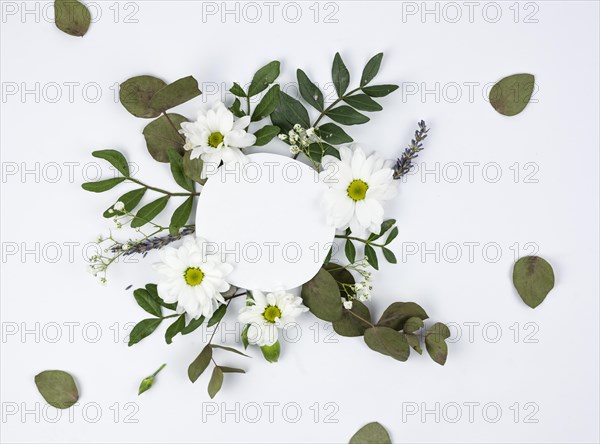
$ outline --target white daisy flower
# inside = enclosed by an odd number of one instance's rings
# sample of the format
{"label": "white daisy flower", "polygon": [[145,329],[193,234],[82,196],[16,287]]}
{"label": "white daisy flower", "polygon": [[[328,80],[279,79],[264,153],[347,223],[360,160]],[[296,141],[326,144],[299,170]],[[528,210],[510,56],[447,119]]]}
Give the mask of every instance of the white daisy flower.
{"label": "white daisy flower", "polygon": [[251,147],[256,141],[256,137],[252,134],[247,133],[245,129],[250,124],[251,118],[247,116],[237,119],[225,106],[222,102],[217,102],[211,109],[199,111],[196,122],[182,122],[180,131],[186,138],[185,150],[191,151],[191,159],[201,158],[203,162],[202,178],[215,173],[222,160],[223,164],[235,163],[245,163],[246,159],[240,148]]}
{"label": "white daisy flower", "polygon": [[278,339],[278,329],[283,329],[295,321],[296,317],[309,310],[302,303],[302,299],[284,291],[278,291],[266,294],[256,290],[252,292],[253,297],[253,301],[249,301],[252,305],[246,306],[240,310],[239,321],[244,324],[249,324],[248,333],[248,342],[260,346],[272,346]]}
{"label": "white daisy flower", "polygon": [[207,254],[207,243],[202,238],[195,239],[188,237],[178,249],[168,246],[159,251],[162,262],[154,264],[154,268],[159,274],[158,293],[163,300],[168,303],[177,303],[177,313],[185,312],[196,319],[202,316],[209,319],[217,308],[226,301],[221,294],[230,288],[230,284],[226,282],[225,278],[234,268],[229,264],[222,262],[218,254]]}
{"label": "white daisy flower", "polygon": [[368,232],[378,233],[384,217],[383,202],[392,198],[397,192],[393,179],[392,162],[386,162],[380,157],[374,153],[367,157],[359,145],[354,144],[349,147],[340,147],[340,154],[341,160],[329,155],[323,157],[322,166],[324,170],[320,174],[321,179],[329,188],[323,196],[322,205],[326,209],[328,222],[343,231],[349,227],[354,235],[362,237]]}

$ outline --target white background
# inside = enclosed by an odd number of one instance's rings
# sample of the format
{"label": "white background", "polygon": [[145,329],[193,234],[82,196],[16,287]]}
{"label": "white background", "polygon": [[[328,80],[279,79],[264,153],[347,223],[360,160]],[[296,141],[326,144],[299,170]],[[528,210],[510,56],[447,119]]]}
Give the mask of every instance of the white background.
{"label": "white background", "polygon": [[[497,11],[484,2],[476,4],[471,21],[467,4],[457,2],[462,17],[455,24],[456,10],[437,3],[439,15],[408,15],[399,2],[340,2],[329,6],[301,3],[301,20],[291,24],[295,11],[281,2],[269,24],[268,7],[261,2],[262,20],[251,24],[255,12],[240,7],[240,16],[204,15],[201,1],[139,1],[127,3],[96,2],[96,14],[102,14],[83,39],[65,35],[53,27],[51,8],[38,3],[39,13],[22,14],[25,7],[35,10],[35,2],[2,2],[1,61],[2,250],[1,349],[2,441],[11,442],[347,442],[354,431],[371,420],[383,423],[397,442],[599,442],[598,427],[598,147],[598,3],[562,2],[498,3],[502,16],[493,24]],[[118,148],[142,169],[139,177],[174,190],[167,168],[148,157],[141,132],[147,121],[130,116],[114,99],[114,84],[138,74],[152,74],[170,81],[192,74],[199,80],[205,95],[181,107],[181,113],[193,116],[195,108],[215,100],[214,83],[247,82],[258,67],[275,58],[282,61],[282,82],[291,82],[298,66],[321,84],[329,82],[331,59],[340,50],[356,83],[366,60],[379,50],[386,53],[378,81],[402,84],[367,125],[348,129],[357,142],[390,158],[398,157],[421,118],[432,128],[420,161],[432,173],[409,176],[386,214],[397,219],[400,235],[393,245],[399,265],[384,264],[376,275],[371,311],[377,317],[390,302],[413,300],[424,306],[432,319],[454,326],[448,361],[444,368],[417,354],[404,364],[370,351],[360,339],[339,338],[309,314],[304,317],[301,340],[283,344],[281,362],[270,366],[252,349],[253,360],[220,354],[222,363],[246,367],[247,375],[227,375],[223,390],[213,402],[206,393],[207,374],[191,385],[186,368],[202,347],[203,333],[177,339],[168,347],[159,332],[130,349],[124,342],[128,325],[145,317],[125,287],[153,281],[152,255],[136,264],[120,264],[110,271],[108,288],[101,287],[84,272],[83,246],[111,226],[100,214],[120,193],[93,195],[82,191],[79,184],[94,174],[92,149]],[[531,245],[555,267],[556,287],[535,311],[523,304],[511,284],[514,257],[532,253]],[[522,114],[509,119],[496,113],[485,99],[486,88],[501,77],[518,72],[534,73],[538,88],[533,101]],[[54,367],[74,373],[81,390],[80,405],[60,416],[44,403],[33,382],[34,374]],[[165,361],[168,365],[152,390],[137,398],[138,382]],[[233,312],[224,324],[230,345],[236,340]],[[21,95],[22,89],[36,89],[41,93]],[[77,82],[70,101],[68,82]]]}

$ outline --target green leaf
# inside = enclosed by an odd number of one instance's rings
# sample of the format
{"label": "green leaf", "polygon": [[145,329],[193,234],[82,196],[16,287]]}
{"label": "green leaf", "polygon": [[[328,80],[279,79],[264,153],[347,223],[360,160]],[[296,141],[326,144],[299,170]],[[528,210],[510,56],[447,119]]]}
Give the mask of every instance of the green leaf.
{"label": "green leaf", "polygon": [[138,391],[138,396],[150,389],[153,385],[156,377],[165,366],[166,368],[166,364],[162,364],[160,368],[157,370],[151,375],[143,379],[141,383],[140,384]]}
{"label": "green leaf", "polygon": [[165,333],[165,339],[167,344],[171,344],[174,337],[175,336],[182,331],[185,326],[185,314],[182,314],[168,327]]}
{"label": "green leaf", "polygon": [[413,349],[419,354],[421,355],[423,350],[422,349],[420,343],[419,338],[417,335],[410,333],[405,333],[405,336],[409,345]]}
{"label": "green leaf", "polygon": [[406,321],[413,317],[417,317],[422,320],[428,319],[428,315],[422,307],[413,302],[394,302],[385,310],[377,324],[379,326],[385,326],[397,330],[402,330]]}
{"label": "green leaf", "polygon": [[397,260],[394,253],[390,250],[384,247],[382,247],[382,251],[385,258],[389,263],[396,264],[397,262]]}
{"label": "green leaf", "polygon": [[347,294],[351,297],[354,297],[356,293],[353,287],[355,280],[353,276],[347,269],[342,267],[338,264],[332,262],[322,267],[327,270],[338,284],[338,287],[340,291],[340,295],[346,296]]}
{"label": "green leaf", "polygon": [[349,72],[344,63],[339,53],[336,53],[334,59],[332,67],[332,78],[335,89],[337,93],[340,98],[343,96],[347,89],[350,81],[350,76]]}
{"label": "green leaf", "polygon": [[247,349],[249,345],[248,334],[248,330],[250,326],[251,325],[247,324],[242,331],[241,335],[241,339],[245,350],[246,349]]}
{"label": "green leaf", "polygon": [[87,7],[77,0],[55,0],[54,2],[55,24],[60,30],[70,35],[81,37],[87,33],[91,22],[91,15]]}
{"label": "green leaf", "polygon": [[385,246],[386,245],[390,244],[397,236],[398,234],[398,228],[396,227],[395,226],[388,236],[385,242]]}
{"label": "green leaf", "polygon": [[351,240],[347,239],[345,243],[345,254],[347,258],[350,263],[354,263],[356,258],[356,250],[354,245]]}
{"label": "green leaf", "polygon": [[170,234],[175,235],[179,232],[180,228],[186,224],[190,217],[192,211],[193,205],[193,196],[190,196],[175,210],[172,216],[169,227]]}
{"label": "green leaf", "polygon": [[169,159],[171,171],[173,177],[176,183],[186,190],[194,193],[194,188],[193,181],[184,174],[183,161],[183,156],[174,149],[168,149],[167,154]]}
{"label": "green leaf", "polygon": [[359,430],[354,434],[350,440],[350,444],[391,444],[391,439],[388,433],[382,425],[377,422],[373,422],[366,425]]}
{"label": "green leaf", "polygon": [[279,359],[281,350],[279,341],[276,341],[274,344],[269,346],[265,345],[260,347],[262,353],[264,357],[268,362],[272,363],[276,363]]}
{"label": "green leaf", "polygon": [[384,97],[388,95],[398,89],[398,85],[385,84],[387,85],[384,85],[369,86],[361,88],[363,92],[371,97]]}
{"label": "green leaf", "polygon": [[278,106],[271,116],[273,124],[280,127],[284,132],[288,132],[295,124],[299,124],[305,128],[310,128],[310,118],[307,110],[301,102],[282,91],[280,91],[280,97]]}
{"label": "green leaf", "polygon": [[132,228],[140,227],[151,221],[159,214],[163,211],[167,204],[170,197],[169,195],[164,195],[166,196],[161,197],[154,201],[149,203],[141,208],[137,213],[135,217],[130,224]]}
{"label": "green leaf", "polygon": [[535,77],[530,74],[524,73],[522,74],[516,74],[503,78],[491,88],[489,95],[490,102],[494,109],[499,113],[506,116],[513,116],[518,114],[523,111],[529,102],[533,93],[535,84]]}
{"label": "green leaf", "polygon": [[92,156],[97,157],[95,158],[103,159],[107,161],[116,168],[119,172],[125,176],[129,176],[130,172],[128,162],[123,154],[116,150],[101,150],[92,152]]}
{"label": "green leaf", "polygon": [[371,316],[368,307],[358,300],[353,300],[352,310],[345,309],[342,318],[333,322],[334,331],[342,336],[351,337],[362,336],[367,329],[372,327],[372,325],[366,321],[371,321]]}
{"label": "green leaf", "polygon": [[155,110],[159,110],[162,112],[175,107],[188,101],[200,95],[202,93],[199,89],[197,80],[193,76],[189,76],[177,80],[170,84],[165,86],[156,92],[151,99],[150,105]]}
{"label": "green leaf", "polygon": [[276,108],[279,102],[279,96],[280,89],[279,85],[275,85],[269,89],[255,108],[251,118],[252,122],[258,121],[270,115]]}
{"label": "green leaf", "polygon": [[184,173],[187,177],[200,184],[203,185],[205,184],[207,179],[201,176],[203,165],[202,159],[199,157],[191,160],[191,151],[186,151],[183,157],[183,169]]}
{"label": "green leaf", "polygon": [[161,306],[151,294],[145,289],[139,288],[134,291],[134,297],[138,305],[144,310],[150,314],[157,317],[162,317],[162,311]]}
{"label": "green leaf", "polygon": [[146,337],[153,333],[160,324],[162,320],[161,318],[148,318],[150,319],[145,319],[136,324],[129,335],[129,339],[128,346],[131,346],[139,342]]}
{"label": "green leaf", "polygon": [[380,111],[384,108],[367,95],[365,94],[356,94],[356,95],[345,97],[344,101],[351,106],[359,110],[370,112]]}
{"label": "green leaf", "polygon": [[[143,133],[146,143],[148,151],[155,160],[165,163],[169,161],[168,152],[170,149],[174,149],[180,154],[184,153],[183,145],[184,141],[179,131],[181,123],[188,121],[186,118],[178,114],[170,113],[159,118],[153,121],[144,128]],[[171,121],[175,127],[171,126]]]}
{"label": "green leaf", "polygon": [[[116,202],[122,202],[124,205],[124,212],[131,212],[141,201],[147,190],[148,189],[144,187],[130,191],[121,196]],[[108,218],[114,217],[117,212],[113,210],[114,204],[103,213],[103,217]],[[111,209],[114,212],[110,212]]]}
{"label": "green leaf", "polygon": [[103,192],[109,190],[113,188],[117,185],[123,182],[125,179],[123,176],[118,178],[113,178],[100,181],[96,182],[87,182],[82,184],[82,188],[87,191],[99,193],[99,192]]}
{"label": "green leaf", "polygon": [[340,154],[338,149],[331,145],[327,144],[323,142],[314,142],[309,145],[308,150],[308,154],[311,159],[316,162],[320,162],[324,156],[329,155],[334,157],[340,160]]}
{"label": "green leaf", "polygon": [[120,101],[127,111],[136,117],[147,118],[153,118],[160,115],[160,110],[153,109],[151,105],[152,96],[166,85],[165,81],[152,76],[144,75],[130,78],[120,85],[119,95]]}
{"label": "green leaf", "polygon": [[184,327],[181,331],[182,335],[186,335],[193,332],[194,331],[204,322],[205,318],[206,317],[202,316],[200,317],[195,319],[191,319],[188,325]]}
{"label": "green leaf", "polygon": [[216,324],[219,323],[224,316],[227,310],[227,304],[221,304],[217,309],[209,320],[207,326],[211,327]]}
{"label": "green leaf", "polygon": [[364,250],[367,260],[368,263],[376,270],[378,270],[378,260],[376,252],[370,245],[366,244],[365,245]]}
{"label": "green leaf", "polygon": [[212,357],[212,348],[208,345],[207,345],[190,365],[188,368],[188,377],[193,384],[199,377],[207,368],[211,361]]}
{"label": "green leaf", "polygon": [[330,118],[336,122],[346,125],[352,125],[367,123],[370,119],[366,116],[360,113],[353,108],[347,105],[343,105],[336,108],[327,111],[326,115]]}
{"label": "green leaf", "polygon": [[273,61],[258,70],[254,76],[248,90],[248,96],[252,97],[258,94],[263,91],[272,83],[276,80],[280,73],[280,61]]}
{"label": "green leaf", "polygon": [[353,140],[342,128],[337,125],[333,123],[327,123],[322,125],[315,129],[315,132],[317,136],[327,143],[336,145],[339,144],[349,143],[353,141]]}
{"label": "green leaf", "polygon": [[246,96],[246,94],[244,90],[238,83],[234,82],[232,87],[229,90],[232,94],[238,97],[242,97],[245,98]]}
{"label": "green leaf", "polygon": [[526,256],[518,260],[515,264],[513,270],[513,283],[523,301],[531,308],[535,308],[543,302],[548,294],[554,286],[555,281],[554,274],[552,267],[547,261],[540,257],[536,256]]}
{"label": "green leaf", "polygon": [[230,347],[213,344],[210,344],[210,345],[213,349],[216,348],[220,349],[234,353],[238,354],[242,356],[250,358],[251,357],[242,352]]}
{"label": "green leaf", "polygon": [[430,328],[425,337],[425,343],[427,351],[431,358],[437,363],[441,365],[444,365],[447,359],[448,349],[445,339],[450,338],[450,332],[447,326],[442,323],[436,323]]}
{"label": "green leaf", "polygon": [[379,71],[383,56],[383,53],[378,53],[369,60],[365,66],[361,77],[360,86],[363,87],[369,83],[377,74]]}
{"label": "green leaf", "polygon": [[403,331],[406,333],[413,333],[417,331],[424,326],[424,323],[422,319],[418,317],[412,317],[407,320],[406,321],[403,326]]}
{"label": "green leaf", "polygon": [[240,118],[246,115],[246,113],[242,110],[241,109],[241,104],[240,100],[236,98],[233,103],[229,108],[229,109],[236,117]]}
{"label": "green leaf", "polygon": [[280,128],[276,126],[272,125],[266,125],[260,129],[255,133],[256,139],[254,146],[263,146],[270,142],[271,140],[279,134]]}
{"label": "green leaf", "polygon": [[324,98],[323,94],[320,90],[308,77],[305,72],[298,68],[297,73],[297,78],[299,87],[299,91],[304,100],[316,109],[323,112],[324,106]]}
{"label": "green leaf", "polygon": [[214,367],[212,375],[208,387],[208,392],[211,399],[213,399],[220,390],[222,386],[223,382],[223,372],[220,367]]}
{"label": "green leaf", "polygon": [[219,366],[223,373],[239,373],[244,374],[246,373],[245,370],[237,368],[230,367],[224,366]]}
{"label": "green leaf", "polygon": [[407,360],[410,353],[410,349],[407,340],[404,335],[391,328],[376,326],[377,327],[368,328],[364,333],[364,341],[371,349],[380,353],[391,357],[402,362]]}
{"label": "green leaf", "polygon": [[78,389],[73,377],[67,372],[59,370],[47,370],[36,375],[34,380],[38,390],[48,404],[59,409],[67,409],[76,403],[79,398],[79,394]]}
{"label": "green leaf", "polygon": [[151,296],[154,299],[162,306],[168,309],[172,310],[176,310],[177,306],[177,303],[167,303],[158,295],[157,286],[156,284],[147,284],[146,283],[145,288]]}
{"label": "green leaf", "polygon": [[330,273],[322,267],[317,274],[309,281],[302,286],[301,296],[305,304],[315,316],[323,320],[332,322],[341,318],[343,313],[343,307],[340,293],[337,283]]}

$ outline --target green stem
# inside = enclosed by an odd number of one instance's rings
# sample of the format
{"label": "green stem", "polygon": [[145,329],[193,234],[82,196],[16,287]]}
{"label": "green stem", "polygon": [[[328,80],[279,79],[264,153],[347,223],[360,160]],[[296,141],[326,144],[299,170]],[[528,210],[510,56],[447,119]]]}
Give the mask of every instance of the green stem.
{"label": "green stem", "polygon": [[166,367],[167,364],[165,363],[161,365],[158,370],[155,371],[152,375],[152,377],[156,377],[159,372],[165,367]]}
{"label": "green stem", "polygon": [[172,314],[174,315],[165,316],[160,319],[167,319],[175,317],[178,317],[182,315],[180,314]]}
{"label": "green stem", "polygon": [[130,181],[145,187],[151,190],[165,194],[171,196],[187,196],[185,197],[194,196],[199,196],[200,194],[199,192],[197,193],[184,192],[180,193],[175,193],[167,191],[163,189],[151,186],[148,185],[138,180],[131,177],[127,177],[126,179]]}
{"label": "green stem", "polygon": [[251,116],[251,107],[250,96],[246,96],[247,106],[247,115],[250,116]]}
{"label": "green stem", "polygon": [[335,235],[336,238],[341,238],[345,239],[358,241],[368,245],[370,245],[383,248],[385,245],[374,243],[367,240],[362,239],[355,237],[343,235]]}
{"label": "green stem", "polygon": [[348,310],[346,311],[362,321],[366,323],[372,327],[375,327],[375,325],[370,321],[363,318],[352,311],[350,310]]}
{"label": "green stem", "polygon": [[316,128],[318,124],[321,120],[326,114],[329,111],[336,105],[347,97],[361,89],[360,87],[357,88],[348,92],[337,99],[322,111],[313,125],[314,128]]}

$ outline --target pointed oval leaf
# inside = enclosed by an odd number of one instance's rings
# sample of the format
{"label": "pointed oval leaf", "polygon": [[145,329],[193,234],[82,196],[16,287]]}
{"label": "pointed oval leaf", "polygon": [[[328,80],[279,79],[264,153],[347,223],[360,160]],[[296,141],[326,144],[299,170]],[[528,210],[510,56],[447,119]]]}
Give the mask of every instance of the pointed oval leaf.
{"label": "pointed oval leaf", "polygon": [[344,313],[341,319],[333,322],[333,327],[336,332],[342,336],[351,337],[362,336],[367,329],[372,327],[371,322],[371,316],[368,307],[358,300],[354,300],[351,310],[344,309]]}
{"label": "pointed oval leaf", "polygon": [[504,78],[494,85],[490,91],[489,96],[490,103],[498,113],[507,116],[513,116],[518,114],[523,111],[529,102],[533,93],[535,84],[535,77],[530,74],[524,73],[522,74],[515,74]]}
{"label": "pointed oval leaf", "polygon": [[410,349],[407,341],[404,335],[393,329],[386,327],[381,327],[377,326],[367,329],[364,333],[364,341],[371,349],[380,353],[391,357],[402,362],[407,360],[410,353]]}
{"label": "pointed oval leaf", "polygon": [[185,314],[180,315],[167,329],[165,333],[165,339],[167,344],[171,344],[174,337],[175,336],[182,331],[185,326]]}
{"label": "pointed oval leaf", "polygon": [[160,324],[162,320],[161,318],[148,318],[150,319],[145,319],[136,324],[130,333],[129,338],[128,346],[131,346],[139,342],[146,337],[153,333]]}
{"label": "pointed oval leaf", "polygon": [[151,221],[159,214],[163,211],[167,204],[170,197],[169,195],[166,195],[142,207],[137,213],[135,217],[130,224],[132,228],[140,227]]}
{"label": "pointed oval leaf", "polygon": [[254,110],[251,117],[251,121],[253,122],[261,120],[270,115],[276,108],[279,102],[280,94],[279,96],[280,89],[279,85],[275,85],[269,89],[258,104]]}
{"label": "pointed oval leaf", "polygon": [[168,149],[174,149],[180,154],[185,153],[183,148],[184,142],[180,133],[178,132],[182,123],[187,121],[186,118],[178,114],[171,113],[163,116],[153,121],[144,128],[143,133],[146,143],[148,151],[154,159],[160,162],[169,162]]}
{"label": "pointed oval leaf", "polygon": [[300,93],[303,98],[312,106],[319,111],[323,111],[324,107],[324,98],[323,94],[319,88],[311,81],[304,71],[298,68],[297,73],[297,77],[299,88]]}
{"label": "pointed oval leaf", "polygon": [[158,110],[162,112],[175,107],[188,101],[200,95],[202,93],[199,89],[197,80],[193,76],[189,76],[177,80],[170,84],[165,86],[156,92],[151,99],[150,105],[154,110]]}
{"label": "pointed oval leaf", "polygon": [[171,172],[174,179],[176,183],[187,191],[194,192],[194,188],[193,181],[184,174],[183,163],[183,156],[178,152],[174,149],[168,149],[167,154],[169,159]]}
{"label": "pointed oval leaf", "polygon": [[38,390],[48,404],[59,409],[67,409],[76,403],[79,398],[79,394],[78,389],[73,377],[67,372],[60,370],[48,370],[42,372],[35,376],[35,383]]}
{"label": "pointed oval leaf", "polygon": [[153,109],[151,105],[151,100],[155,93],[167,85],[162,79],[147,75],[143,75],[130,78],[120,85],[119,95],[120,101],[127,111],[136,117],[145,118],[153,118],[160,115],[160,110]]}
{"label": "pointed oval leaf", "polygon": [[384,427],[377,422],[373,422],[366,425],[359,430],[354,434],[350,440],[350,444],[391,444],[391,439],[388,433]]}
{"label": "pointed oval leaf", "polygon": [[186,326],[181,330],[182,335],[186,335],[193,332],[194,331],[204,322],[205,318],[204,316],[199,317],[201,318],[191,319],[187,326]]}
{"label": "pointed oval leaf", "polygon": [[109,190],[113,188],[124,181],[125,179],[123,176],[118,178],[113,178],[95,182],[87,182],[82,184],[82,188],[87,191],[99,193],[99,192],[103,192]]}
{"label": "pointed oval leaf", "polygon": [[384,108],[367,95],[365,94],[357,94],[345,98],[344,101],[348,104],[356,109],[369,112],[373,112],[380,111]]}
{"label": "pointed oval leaf", "polygon": [[365,243],[364,252],[366,257],[369,264],[376,270],[378,270],[378,260],[376,252],[370,245],[366,244]]}
{"label": "pointed oval leaf", "polygon": [[73,36],[84,36],[88,31],[91,21],[91,15],[87,7],[77,0],[55,0],[54,3],[55,25],[62,31]]}
{"label": "pointed oval leaf", "polygon": [[347,239],[345,243],[345,254],[348,260],[351,264],[355,262],[356,256],[356,251],[355,247],[353,243],[350,239]]}
{"label": "pointed oval leaf", "polygon": [[219,323],[224,316],[227,310],[228,305],[226,304],[221,304],[217,309],[209,320],[207,326],[211,327],[216,324]]}
{"label": "pointed oval leaf", "polygon": [[301,296],[305,305],[309,308],[312,313],[319,318],[328,321],[335,321],[341,318],[343,313],[343,307],[340,293],[337,283],[330,273],[322,267],[317,274],[309,281],[302,286]]}
{"label": "pointed oval leaf", "polygon": [[191,214],[193,207],[193,198],[194,197],[190,196],[175,210],[172,216],[169,227],[170,233],[173,235],[175,235],[179,232],[180,228],[187,224]]}
{"label": "pointed oval leaf", "polygon": [[258,70],[254,76],[248,90],[248,96],[252,97],[258,94],[266,89],[270,84],[274,82],[279,75],[280,71],[280,61],[272,61]]}
{"label": "pointed oval leaf", "polygon": [[335,53],[332,69],[332,78],[335,89],[337,93],[340,98],[344,95],[349,85],[350,79],[350,74],[341,57],[339,53]]}
{"label": "pointed oval leaf", "polygon": [[129,176],[129,166],[127,161],[124,155],[120,152],[116,150],[101,150],[92,152],[92,156],[108,161],[112,165],[122,174],[125,176]]}
{"label": "pointed oval leaf", "polygon": [[190,365],[188,368],[188,377],[193,384],[206,369],[210,363],[212,358],[212,348],[207,345]]}
{"label": "pointed oval leaf", "polygon": [[361,88],[363,92],[371,97],[384,97],[388,95],[398,89],[398,85],[385,84],[387,85],[379,85],[369,86]]}
{"label": "pointed oval leaf", "polygon": [[327,111],[326,115],[330,118],[336,122],[346,125],[352,125],[363,124],[371,120],[366,116],[360,113],[353,108],[347,105],[343,105],[336,108]]}
{"label": "pointed oval leaf", "polygon": [[422,319],[418,317],[411,317],[404,323],[403,330],[406,333],[413,333],[417,331],[424,326],[424,323]]}
{"label": "pointed oval leaf", "polygon": [[[116,202],[122,202],[124,205],[124,212],[131,212],[141,201],[147,190],[148,189],[144,187],[130,191],[121,196]],[[113,210],[114,204],[103,213],[103,217],[108,218],[114,217],[117,212]]]}
{"label": "pointed oval leaf", "polygon": [[536,256],[526,256],[518,260],[515,264],[513,270],[513,283],[522,300],[531,308],[535,308],[542,303],[554,286],[555,280],[552,267],[547,261],[540,257]]}
{"label": "pointed oval leaf", "polygon": [[270,142],[271,140],[279,134],[280,128],[276,126],[272,125],[266,125],[260,129],[255,133],[256,141],[254,146],[263,146]]}
{"label": "pointed oval leaf", "polygon": [[216,348],[220,349],[234,353],[238,354],[242,356],[250,358],[251,357],[242,352],[231,347],[224,346],[215,344],[210,344],[210,345],[213,349]]}
{"label": "pointed oval leaf", "polygon": [[443,366],[447,360],[448,348],[445,340],[450,336],[450,332],[447,326],[442,323],[436,323],[430,328],[425,337],[425,343],[427,351],[431,358],[437,363]]}
{"label": "pointed oval leaf", "polygon": [[147,312],[152,315],[158,317],[162,317],[162,311],[161,306],[151,294],[145,289],[139,288],[134,291],[134,297],[138,305]]}
{"label": "pointed oval leaf", "polygon": [[335,145],[353,142],[353,140],[342,128],[335,124],[330,122],[322,125],[315,129],[315,132],[319,138],[321,138],[324,142]]}
{"label": "pointed oval leaf", "polygon": [[187,177],[200,184],[203,185],[206,183],[206,179],[201,177],[203,163],[200,157],[191,160],[191,151],[186,151],[183,157],[183,169],[184,173]]}
{"label": "pointed oval leaf", "polygon": [[383,56],[383,53],[378,53],[369,60],[365,66],[361,77],[360,86],[362,87],[366,85],[376,76],[379,71]]}
{"label": "pointed oval leaf", "polygon": [[208,387],[208,392],[211,399],[213,399],[222,387],[223,381],[223,372],[220,367],[214,367],[212,375]]}

